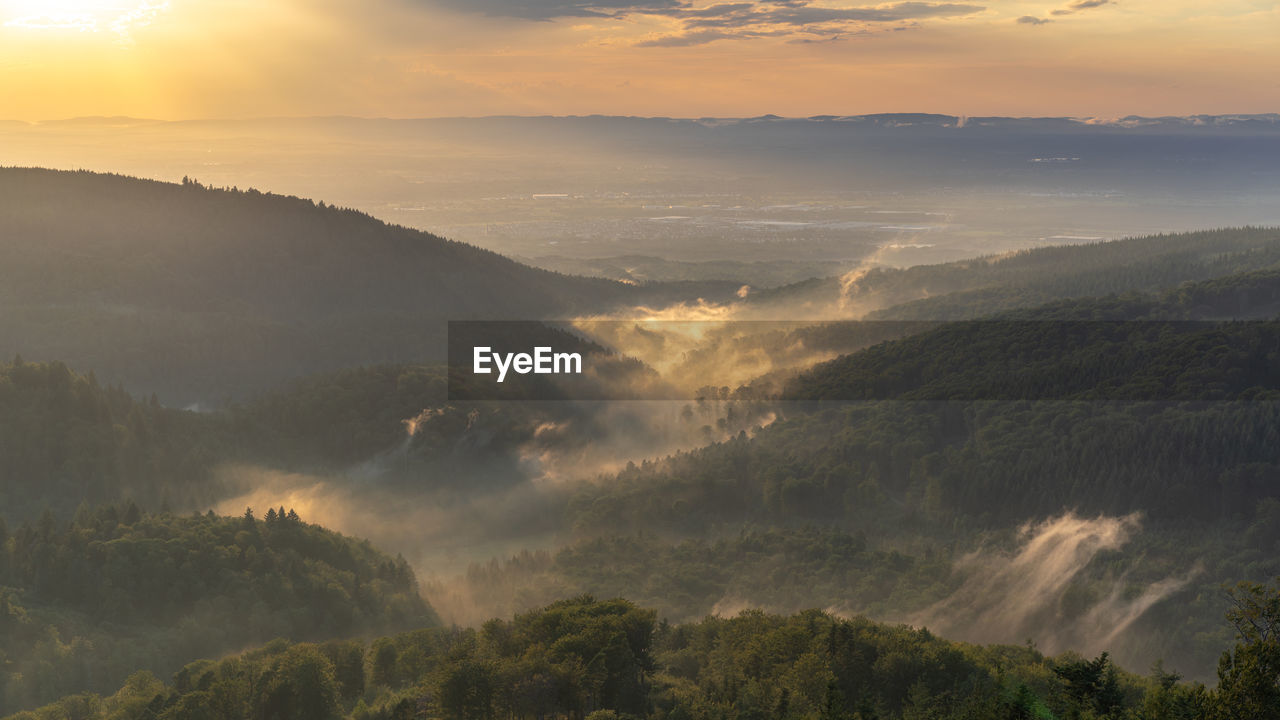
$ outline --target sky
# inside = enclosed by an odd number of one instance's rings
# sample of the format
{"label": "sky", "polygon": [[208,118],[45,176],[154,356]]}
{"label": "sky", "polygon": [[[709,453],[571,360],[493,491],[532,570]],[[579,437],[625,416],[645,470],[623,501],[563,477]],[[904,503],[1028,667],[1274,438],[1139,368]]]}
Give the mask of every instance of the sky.
{"label": "sky", "polygon": [[0,0],[0,118],[27,121],[114,115],[161,119],[337,115],[380,117],[589,114],[696,117],[851,115],[880,112],[933,112],[964,115],[1104,117],[1278,112],[1280,99],[1280,2],[1267,0],[909,0],[876,4],[842,0],[121,0]]}

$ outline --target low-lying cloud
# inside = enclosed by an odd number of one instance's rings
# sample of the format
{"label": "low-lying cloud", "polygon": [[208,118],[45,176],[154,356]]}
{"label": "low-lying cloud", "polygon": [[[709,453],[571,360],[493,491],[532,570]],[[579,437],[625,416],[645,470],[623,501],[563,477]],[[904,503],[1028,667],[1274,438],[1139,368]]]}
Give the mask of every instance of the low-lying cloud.
{"label": "low-lying cloud", "polygon": [[1051,655],[1071,648],[1090,654],[1114,649],[1116,641],[1153,605],[1184,587],[1199,571],[1194,569],[1187,576],[1166,578],[1139,588],[1124,577],[1091,577],[1087,569],[1098,555],[1119,550],[1141,529],[1138,516],[1085,518],[1070,513],[1033,525],[1023,526],[1016,551],[980,550],[958,561],[955,569],[966,577],[958,589],[944,600],[909,619],[912,624],[927,627],[947,637],[982,643],[1014,643],[1029,639]]}

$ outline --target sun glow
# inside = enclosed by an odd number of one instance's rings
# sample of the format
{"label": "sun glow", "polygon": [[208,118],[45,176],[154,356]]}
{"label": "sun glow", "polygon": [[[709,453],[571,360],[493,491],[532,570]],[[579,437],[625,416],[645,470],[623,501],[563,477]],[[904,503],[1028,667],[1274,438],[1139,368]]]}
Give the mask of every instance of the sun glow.
{"label": "sun glow", "polygon": [[111,32],[125,39],[131,29],[149,24],[160,13],[169,7],[168,1],[150,1],[132,2],[117,0],[0,0],[0,16],[5,27],[33,30],[57,30],[87,32]]}

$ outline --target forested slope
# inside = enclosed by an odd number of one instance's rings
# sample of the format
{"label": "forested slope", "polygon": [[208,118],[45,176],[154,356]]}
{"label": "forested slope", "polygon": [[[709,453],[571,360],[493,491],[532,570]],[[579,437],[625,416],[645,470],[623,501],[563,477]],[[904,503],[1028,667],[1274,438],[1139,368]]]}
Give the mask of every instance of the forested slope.
{"label": "forested slope", "polygon": [[[815,610],[784,617],[755,612],[680,625],[655,622],[653,613],[622,600],[598,601],[584,595],[474,629],[421,630],[364,643],[274,644],[227,659],[192,663],[165,682],[141,672],[111,696],[74,696],[14,720],[97,719],[274,718],[281,720],[386,720],[414,718],[589,718],[593,720],[645,717],[666,720],[709,717],[744,718],[956,719],[1109,718],[1116,720],[1176,720],[1265,717],[1275,708],[1253,683],[1264,672],[1258,648],[1274,649],[1274,639],[1251,645],[1262,634],[1250,631],[1223,660],[1223,689],[1210,691],[1158,666],[1145,678],[1119,669],[1105,653],[1091,659],[1069,653],[1050,658],[1029,646],[978,646],[946,641],[927,631],[834,616]],[[1237,620],[1275,594],[1262,588],[1244,588]]]}
{"label": "forested slope", "polygon": [[176,507],[208,507],[220,494],[209,471],[216,460],[228,456],[231,442],[219,418],[162,407],[158,402],[137,400],[118,385],[101,386],[93,373],[78,375],[61,363],[29,363],[18,357],[14,362],[0,363],[0,518],[15,523],[36,518],[44,509],[53,509],[64,519],[82,502],[93,504],[134,499],[155,510],[167,502]]}
{"label": "forested slope", "polygon": [[[1224,609],[1220,583],[1280,575],[1280,375],[1280,327],[1273,321],[1154,321],[1149,319],[1264,315],[1279,281],[1275,273],[1252,273],[1185,286],[1160,294],[1065,301],[984,321],[947,324],[827,363],[796,379],[776,422],[750,435],[629,468],[605,482],[582,485],[567,507],[565,522],[584,539],[558,553],[472,571],[472,586],[602,591],[637,585],[640,598],[686,617],[708,607],[760,604],[782,609],[825,603],[885,614],[920,609],[956,591],[965,573],[956,569],[968,554],[994,543],[1012,558],[1031,528],[1072,511],[1080,518],[1138,518],[1122,552],[1084,557],[1068,592],[1043,598],[1060,624],[1068,625],[1102,603],[1115,586],[1136,597],[1144,583],[1189,576],[1187,590],[1147,610],[1124,641],[1130,651],[1186,665],[1225,639],[1206,622]],[[743,528],[771,528],[772,535],[740,534]]]}
{"label": "forested slope", "polygon": [[195,658],[233,651],[280,637],[296,640],[321,640],[387,632],[437,622],[434,613],[419,596],[415,576],[402,559],[389,558],[369,545],[305,523],[290,510],[265,509],[239,518],[146,514],[131,505],[83,507],[70,524],[58,523],[50,513],[35,523],[10,528],[0,521],[0,707],[9,712],[52,700],[67,693],[113,690],[132,671],[143,669],[167,675]]}
{"label": "forested slope", "polygon": [[854,317],[866,316],[873,319],[929,320],[974,318],[1020,307],[1029,307],[1059,299],[1093,297],[1129,292],[1151,292],[1193,282],[1273,267],[1280,263],[1280,229],[1246,227],[1160,235],[1025,250],[1006,255],[905,268],[869,267],[842,277],[808,281],[753,294],[750,302],[796,307],[801,318],[806,307],[825,306],[839,298],[839,307]]}
{"label": "forested slope", "polygon": [[387,225],[363,213],[253,190],[216,189],[191,181],[180,185],[109,175],[24,168],[1,168],[0,183],[0,358],[22,353],[32,360],[59,360],[144,393],[159,392],[165,404],[218,404],[310,373],[376,362],[442,360],[446,320],[562,318],[621,305],[731,296],[737,285],[680,283],[639,287],[605,280],[573,277],[527,267],[491,252],[415,230]]}
{"label": "forested slope", "polygon": [[[713,518],[835,518],[864,511],[890,525],[931,508],[984,524],[1071,508],[1121,514],[1134,511],[1212,519],[1248,512],[1277,489],[1260,480],[1278,467],[1280,326],[1274,321],[1162,321],[1149,318],[1219,316],[1219,301],[1251,308],[1250,296],[1267,306],[1280,291],[1280,272],[1244,274],[1185,286],[1154,296],[1133,295],[1065,301],[972,322],[949,323],[821,364],[793,380],[783,399],[807,402],[779,406],[787,417],[756,434],[625,472],[601,490],[603,497],[619,496],[619,503],[583,500],[577,522],[588,527],[622,527],[645,514],[645,504],[620,500],[632,492],[660,494],[662,502],[685,501],[660,517],[665,525],[696,527]],[[673,482],[669,496],[657,490]]]}

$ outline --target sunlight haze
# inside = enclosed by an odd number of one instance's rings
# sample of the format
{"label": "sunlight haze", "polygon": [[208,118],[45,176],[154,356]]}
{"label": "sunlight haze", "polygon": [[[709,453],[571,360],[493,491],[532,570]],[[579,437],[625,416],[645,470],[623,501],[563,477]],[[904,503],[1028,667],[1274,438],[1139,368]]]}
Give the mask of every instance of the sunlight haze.
{"label": "sunlight haze", "polygon": [[1096,0],[855,3],[822,1],[717,3],[663,0],[385,0],[378,2],[270,0],[66,1],[7,0],[0,3],[0,118],[28,121],[114,115],[166,119],[333,115],[401,117],[592,114],[697,117],[934,112],[971,115],[1099,116],[1269,112],[1280,98],[1280,6],[1265,1],[1180,2]]}

